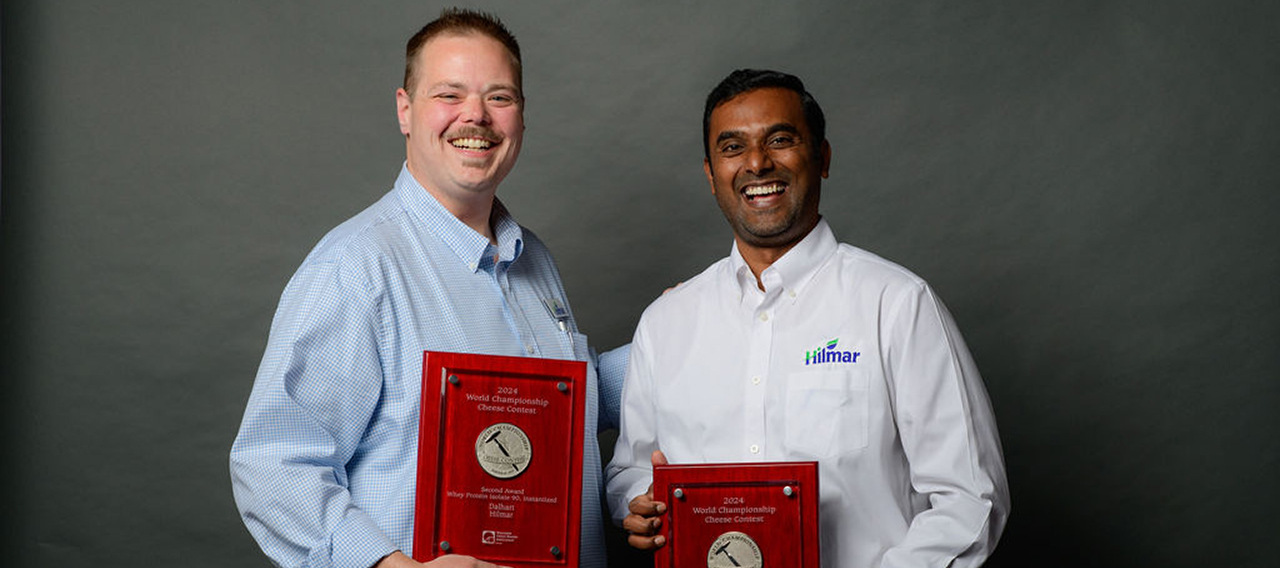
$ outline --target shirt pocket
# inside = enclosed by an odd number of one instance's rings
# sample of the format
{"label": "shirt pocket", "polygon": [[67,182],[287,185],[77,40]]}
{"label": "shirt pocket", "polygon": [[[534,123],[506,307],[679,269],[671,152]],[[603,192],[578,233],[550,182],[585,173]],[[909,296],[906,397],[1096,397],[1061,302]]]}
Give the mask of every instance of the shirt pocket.
{"label": "shirt pocket", "polygon": [[785,443],[788,449],[819,457],[843,455],[866,447],[868,442],[868,378],[865,372],[857,370],[813,370],[792,373],[788,376],[785,409]]}

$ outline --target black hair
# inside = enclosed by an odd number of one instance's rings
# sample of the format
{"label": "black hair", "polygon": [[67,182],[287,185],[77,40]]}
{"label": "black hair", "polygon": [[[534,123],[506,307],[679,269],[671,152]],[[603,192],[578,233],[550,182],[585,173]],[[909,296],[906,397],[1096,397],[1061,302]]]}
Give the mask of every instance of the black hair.
{"label": "black hair", "polygon": [[743,93],[757,89],[773,87],[787,89],[797,93],[801,99],[803,111],[808,128],[812,135],[813,148],[816,153],[825,139],[825,116],[820,106],[814,98],[805,88],[802,81],[797,76],[770,70],[740,69],[734,71],[719,83],[708,95],[704,111],[703,124],[703,135],[704,157],[709,159],[709,134],[710,118],[714,109],[724,102]]}

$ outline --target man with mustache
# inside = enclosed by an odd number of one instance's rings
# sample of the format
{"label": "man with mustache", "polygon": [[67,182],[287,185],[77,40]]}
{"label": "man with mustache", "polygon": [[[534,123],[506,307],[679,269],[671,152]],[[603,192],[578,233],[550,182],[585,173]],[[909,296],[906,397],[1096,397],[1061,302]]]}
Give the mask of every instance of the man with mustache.
{"label": "man with mustache", "polygon": [[818,209],[822,178],[827,178],[831,157],[822,110],[797,77],[771,71],[739,70],[726,77],[708,96],[703,121],[704,169],[713,194],[734,234],[731,254],[659,298],[644,313],[636,331],[623,398],[621,432],[607,474],[610,506],[636,548],[653,549],[667,544],[657,533],[666,504],[653,501],[651,463],[819,461],[821,564],[828,568],[932,566],[978,567],[995,547],[1008,515],[1009,497],[995,421],[982,381],[953,321],[931,288],[916,275],[868,252],[837,242]]}
{"label": "man with mustache", "polygon": [[[283,566],[385,568],[422,565],[410,559],[423,350],[589,360],[580,558],[582,567],[604,568],[597,429],[615,424],[625,349],[595,358],[576,326],[556,266],[542,241],[517,223],[496,196],[497,187],[516,163],[524,130],[520,51],[514,37],[493,15],[450,8],[408,41],[404,86],[396,92],[398,122],[405,139],[406,160],[392,190],[379,201],[327,234],[307,257],[284,291],[240,430],[230,455],[234,494],[246,526],[274,562]],[[493,566],[469,557],[446,555],[427,564],[435,567]]]}

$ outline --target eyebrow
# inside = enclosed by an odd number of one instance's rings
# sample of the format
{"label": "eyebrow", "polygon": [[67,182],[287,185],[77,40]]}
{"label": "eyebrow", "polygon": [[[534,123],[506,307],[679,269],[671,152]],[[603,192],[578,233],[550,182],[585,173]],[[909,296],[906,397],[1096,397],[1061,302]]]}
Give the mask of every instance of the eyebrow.
{"label": "eyebrow", "polygon": [[[776,123],[766,128],[765,133],[766,136],[779,132],[785,132],[795,134],[800,134],[799,129],[794,125],[790,123]],[[718,134],[716,141],[717,144],[727,139],[740,138],[745,136],[744,131],[732,130],[727,130]]]}
{"label": "eyebrow", "polygon": [[[430,85],[428,89],[446,88],[462,90],[466,90],[468,87],[466,84],[458,82],[443,81]],[[490,92],[498,90],[509,90],[517,92],[521,91],[513,84],[503,83],[494,83],[485,85],[484,92]]]}

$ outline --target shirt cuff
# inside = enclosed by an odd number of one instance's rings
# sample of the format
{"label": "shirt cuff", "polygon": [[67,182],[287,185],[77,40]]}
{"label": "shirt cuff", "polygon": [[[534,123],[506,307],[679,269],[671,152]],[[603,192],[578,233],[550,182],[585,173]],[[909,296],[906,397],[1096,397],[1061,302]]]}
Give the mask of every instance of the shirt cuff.
{"label": "shirt cuff", "polygon": [[370,568],[382,559],[400,548],[388,538],[364,512],[352,507],[349,512],[333,533],[331,544],[332,565],[336,568]]}
{"label": "shirt cuff", "polygon": [[642,468],[627,468],[616,473],[608,482],[608,496],[610,507],[610,516],[615,525],[621,526],[622,521],[629,513],[629,504],[632,499],[645,493],[652,483],[652,475],[651,470]]}

